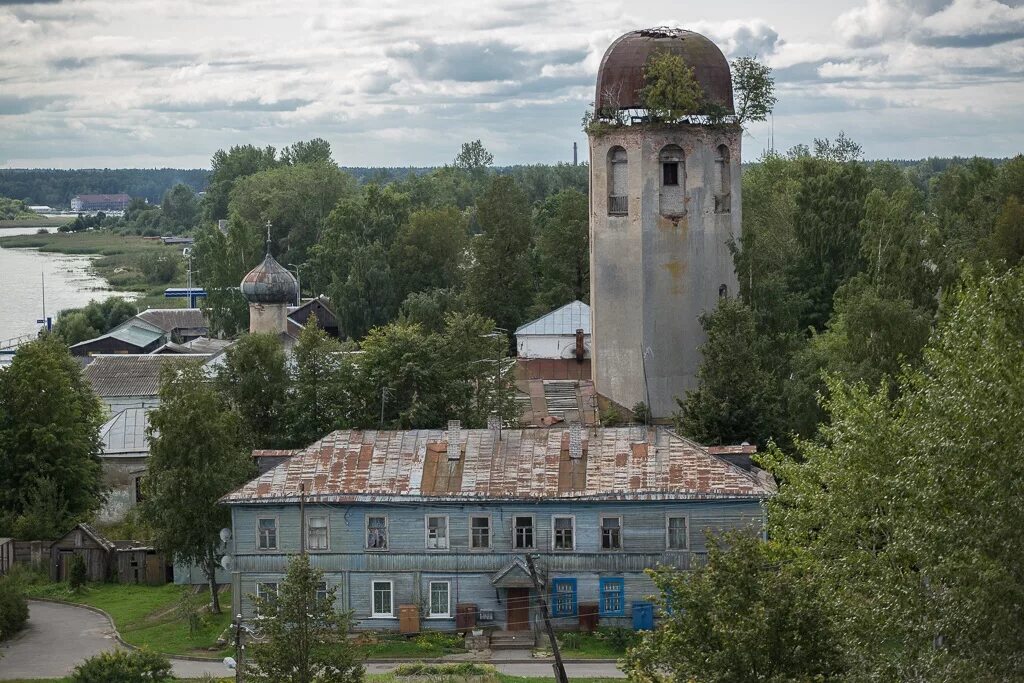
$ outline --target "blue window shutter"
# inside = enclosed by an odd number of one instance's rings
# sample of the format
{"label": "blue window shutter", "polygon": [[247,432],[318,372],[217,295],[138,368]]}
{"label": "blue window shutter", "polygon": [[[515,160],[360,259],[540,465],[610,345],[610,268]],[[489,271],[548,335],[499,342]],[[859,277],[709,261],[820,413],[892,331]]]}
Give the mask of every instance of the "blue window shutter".
{"label": "blue window shutter", "polygon": [[578,603],[577,596],[577,580],[574,578],[558,578],[552,579],[551,586],[552,596],[551,594],[552,615],[557,617],[576,616]]}
{"label": "blue window shutter", "polygon": [[600,594],[599,607],[599,614],[602,616],[625,616],[625,603],[624,578],[620,577],[602,577],[599,581],[599,590]]}

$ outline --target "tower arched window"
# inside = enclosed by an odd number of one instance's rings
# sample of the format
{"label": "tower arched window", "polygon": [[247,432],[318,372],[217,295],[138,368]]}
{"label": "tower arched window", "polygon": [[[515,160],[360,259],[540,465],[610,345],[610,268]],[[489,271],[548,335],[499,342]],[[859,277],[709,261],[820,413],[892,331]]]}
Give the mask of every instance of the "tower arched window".
{"label": "tower arched window", "polygon": [[686,173],[684,153],[681,147],[677,145],[667,145],[660,151],[659,158],[661,170],[660,213],[665,216],[678,216],[686,213],[685,197],[686,193]]}
{"label": "tower arched window", "polygon": [[610,149],[608,155],[608,215],[628,215],[628,162],[626,150],[618,145]]}
{"label": "tower arched window", "polygon": [[715,213],[727,213],[731,212],[731,177],[730,150],[726,145],[722,144],[717,147],[717,153],[716,162],[717,174],[715,192]]}

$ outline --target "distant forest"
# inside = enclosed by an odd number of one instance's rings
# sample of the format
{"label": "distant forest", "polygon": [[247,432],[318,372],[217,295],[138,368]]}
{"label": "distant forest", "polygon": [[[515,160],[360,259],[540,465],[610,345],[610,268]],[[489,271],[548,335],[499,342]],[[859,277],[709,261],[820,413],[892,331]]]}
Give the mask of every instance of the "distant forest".
{"label": "distant forest", "polygon": [[[110,194],[123,192],[155,204],[160,202],[165,193],[178,183],[183,183],[198,193],[206,190],[211,171],[207,169],[161,169],[0,169],[0,196],[24,201],[27,205],[44,205],[60,209],[70,208],[70,199],[79,194]],[[361,184],[369,182],[384,184],[414,175],[424,175],[438,167],[342,167],[340,169],[350,174]],[[966,158],[955,157],[951,158],[930,158],[923,160],[894,160],[890,162],[900,167],[918,167],[917,175],[926,179],[934,174],[941,173],[954,164],[967,162]],[[523,166],[495,167],[498,174],[513,173]],[[758,162],[744,163],[745,169]],[[994,159],[996,166],[1006,160]]]}

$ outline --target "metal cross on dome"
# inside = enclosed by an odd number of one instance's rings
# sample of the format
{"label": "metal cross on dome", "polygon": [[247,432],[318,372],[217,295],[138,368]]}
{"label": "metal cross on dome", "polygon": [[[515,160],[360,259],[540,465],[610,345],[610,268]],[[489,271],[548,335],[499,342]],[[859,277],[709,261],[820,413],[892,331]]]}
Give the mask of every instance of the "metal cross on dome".
{"label": "metal cross on dome", "polygon": [[266,244],[268,254],[270,253],[271,239],[271,221],[267,220],[265,225],[267,233]]}

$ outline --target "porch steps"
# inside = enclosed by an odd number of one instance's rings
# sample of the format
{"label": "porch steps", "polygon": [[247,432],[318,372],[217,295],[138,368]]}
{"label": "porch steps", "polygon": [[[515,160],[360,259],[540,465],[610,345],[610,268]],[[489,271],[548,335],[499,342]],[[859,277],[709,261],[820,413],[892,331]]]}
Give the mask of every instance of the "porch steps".
{"label": "porch steps", "polygon": [[492,650],[531,650],[535,647],[534,634],[529,630],[522,631],[495,631],[490,634],[490,646]]}

